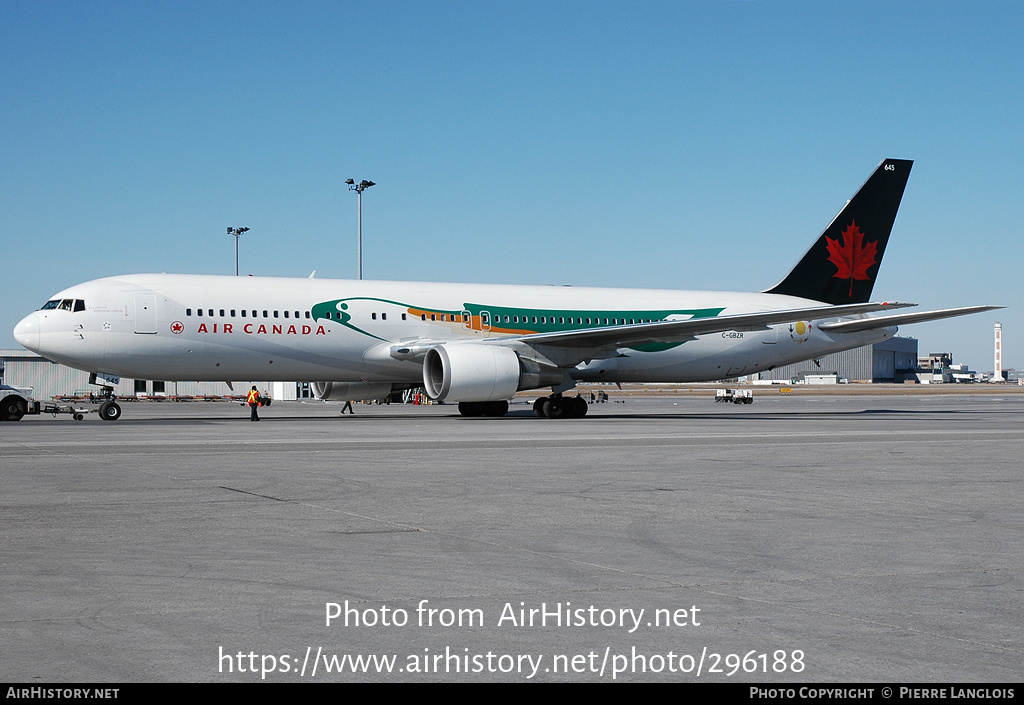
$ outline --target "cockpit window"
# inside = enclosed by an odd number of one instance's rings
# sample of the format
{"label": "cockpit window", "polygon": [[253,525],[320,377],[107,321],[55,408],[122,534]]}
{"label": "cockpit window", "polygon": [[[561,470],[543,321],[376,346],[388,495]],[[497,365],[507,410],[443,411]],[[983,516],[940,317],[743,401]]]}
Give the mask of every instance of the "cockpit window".
{"label": "cockpit window", "polygon": [[78,299],[55,299],[47,302],[40,310],[60,310],[77,312],[86,310],[85,301]]}

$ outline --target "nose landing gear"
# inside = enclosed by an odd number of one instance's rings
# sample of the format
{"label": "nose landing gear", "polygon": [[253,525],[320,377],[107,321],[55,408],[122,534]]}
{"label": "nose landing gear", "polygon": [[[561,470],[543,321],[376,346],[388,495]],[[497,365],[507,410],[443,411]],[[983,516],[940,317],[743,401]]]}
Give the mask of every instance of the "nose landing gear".
{"label": "nose landing gear", "polygon": [[90,383],[101,387],[100,393],[90,393],[90,401],[100,404],[97,410],[100,417],[103,421],[116,421],[122,416],[122,410],[119,404],[115,402],[114,388],[109,382],[118,383],[113,378],[96,373],[92,373],[89,378]]}
{"label": "nose landing gear", "polygon": [[98,412],[101,419],[105,421],[116,421],[121,417],[122,411],[120,406],[115,401],[106,401],[100,405]]}

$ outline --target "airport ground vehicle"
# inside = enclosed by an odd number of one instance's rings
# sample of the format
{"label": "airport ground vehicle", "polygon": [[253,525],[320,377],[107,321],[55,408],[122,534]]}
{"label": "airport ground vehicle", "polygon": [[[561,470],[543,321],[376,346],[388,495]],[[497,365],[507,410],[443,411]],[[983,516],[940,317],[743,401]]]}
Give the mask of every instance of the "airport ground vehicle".
{"label": "airport ground vehicle", "polygon": [[[26,415],[50,414],[54,416],[61,414],[67,414],[80,421],[93,410],[69,403],[51,402],[44,404],[32,398],[30,389],[22,389],[0,384],[0,421],[19,421]],[[121,414],[120,406],[114,402],[112,395],[90,397],[91,402],[100,402],[97,412],[103,420],[117,420]]]}
{"label": "airport ground vehicle", "polygon": [[5,385],[0,385],[0,421],[18,421],[25,415],[31,413],[38,413],[39,403],[34,401],[26,390],[19,389]]}
{"label": "airport ground vehicle", "polygon": [[749,404],[753,403],[753,395],[751,390],[717,389],[715,397],[715,402],[731,402],[737,404]]}

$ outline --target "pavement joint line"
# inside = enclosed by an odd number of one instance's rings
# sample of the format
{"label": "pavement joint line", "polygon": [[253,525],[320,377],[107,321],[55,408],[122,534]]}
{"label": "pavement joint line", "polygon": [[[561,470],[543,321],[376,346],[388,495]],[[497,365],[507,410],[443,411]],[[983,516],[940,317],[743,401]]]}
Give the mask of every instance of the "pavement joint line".
{"label": "pavement joint line", "polygon": [[[807,445],[890,444],[896,439],[931,439],[934,444],[961,445],[966,439],[962,437],[949,438],[947,433],[928,431],[908,431],[900,432],[876,431],[863,433],[859,436],[810,438],[796,434],[776,437],[723,435],[707,436],[663,437],[540,439],[532,439],[530,448],[564,448],[617,447],[626,442],[668,447],[680,446],[721,448],[723,444],[745,444],[756,443],[767,446],[800,444]],[[482,449],[501,450],[513,449],[523,450],[522,443],[515,438],[480,441],[394,441],[389,444],[389,450],[444,449],[457,451]],[[328,453],[337,450],[360,451],[380,451],[380,442],[357,440],[349,441],[333,439],[321,442],[321,447],[310,453]],[[988,440],[1024,440],[1024,429],[995,431],[973,431],[960,434]],[[48,452],[54,455],[62,455],[58,450],[50,450],[59,444],[40,444],[31,446],[19,446],[20,452],[9,452],[0,446],[0,457],[30,457],[35,452]],[[164,456],[193,455],[186,451],[162,452],[166,448],[180,449],[182,444],[147,444],[147,452]],[[296,442],[287,440],[255,440],[238,444],[239,448],[284,446]],[[203,456],[234,455],[237,450],[206,450]],[[110,451],[109,455],[139,454],[137,448]],[[305,449],[305,444],[295,444]],[[333,447],[324,448],[323,443]],[[203,446],[198,441],[196,447]]]}

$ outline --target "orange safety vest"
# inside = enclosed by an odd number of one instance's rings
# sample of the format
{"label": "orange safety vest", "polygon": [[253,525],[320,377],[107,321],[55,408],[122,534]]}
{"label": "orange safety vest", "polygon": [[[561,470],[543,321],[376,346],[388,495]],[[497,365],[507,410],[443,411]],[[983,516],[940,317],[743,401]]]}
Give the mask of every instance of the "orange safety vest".
{"label": "orange safety vest", "polygon": [[258,402],[259,396],[257,390],[250,390],[248,394],[247,401],[248,404],[253,404]]}

